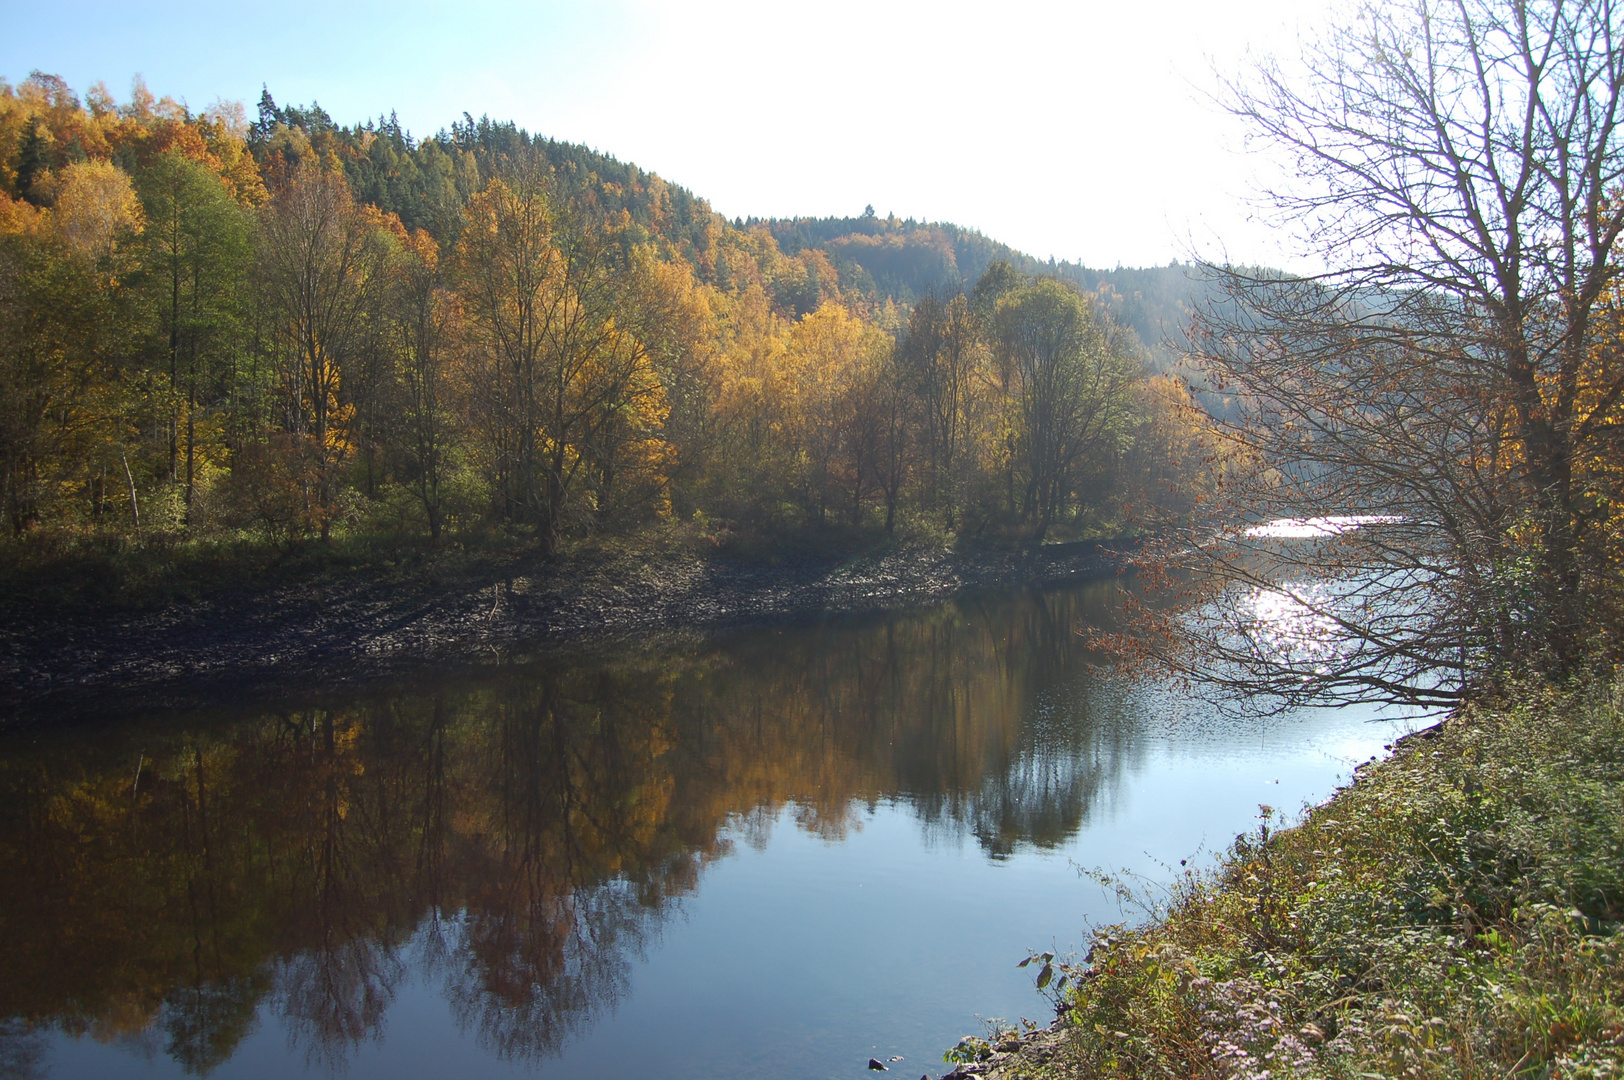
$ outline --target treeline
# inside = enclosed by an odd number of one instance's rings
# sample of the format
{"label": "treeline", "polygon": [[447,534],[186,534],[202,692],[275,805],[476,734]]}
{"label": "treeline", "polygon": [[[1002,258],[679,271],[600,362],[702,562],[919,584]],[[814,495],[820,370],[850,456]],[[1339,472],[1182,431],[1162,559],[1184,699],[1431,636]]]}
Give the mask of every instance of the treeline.
{"label": "treeline", "polygon": [[246,528],[281,546],[343,530],[417,532],[436,542],[451,531],[497,525],[533,535],[545,551],[570,536],[676,520],[767,535],[837,525],[890,532],[903,522],[941,532],[1041,538],[1053,531],[1125,531],[1152,514],[1179,514],[1201,495],[1214,449],[1200,415],[1174,381],[1149,375],[1136,340],[1075,285],[993,261],[968,293],[940,290],[902,308],[879,291],[849,288],[823,248],[783,250],[767,226],[737,227],[660,178],[575,147],[534,139],[513,125],[468,118],[430,139],[414,141],[391,119],[342,129],[318,107],[282,108],[266,92],[252,124],[235,105],[195,113],[140,86],[121,104],[98,85],[81,100],[59,79],[37,73],[15,87],[0,82],[0,495],[11,536],[205,535]]}

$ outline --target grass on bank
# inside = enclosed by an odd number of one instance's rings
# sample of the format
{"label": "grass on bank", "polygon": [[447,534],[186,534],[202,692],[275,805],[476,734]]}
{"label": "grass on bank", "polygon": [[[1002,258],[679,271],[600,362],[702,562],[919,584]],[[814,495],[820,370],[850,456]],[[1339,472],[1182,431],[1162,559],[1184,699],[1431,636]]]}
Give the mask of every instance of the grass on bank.
{"label": "grass on bank", "polygon": [[1010,1074],[1047,1077],[1624,1077],[1624,701],[1614,692],[1527,692],[1512,704],[1466,708],[1435,730],[1400,742],[1390,760],[1363,768],[1355,782],[1292,829],[1240,837],[1214,873],[1185,875],[1159,917],[1144,928],[1109,927],[1098,932],[1086,962],[1051,965],[1050,977],[1067,1026],[1061,1052],[1047,1063]]}
{"label": "grass on bank", "polygon": [[775,545],[750,536],[740,543],[690,522],[643,529],[631,534],[598,534],[566,540],[549,560],[533,529],[487,526],[449,532],[433,545],[417,534],[384,530],[336,529],[326,541],[313,537],[275,544],[252,530],[219,530],[204,534],[152,530],[139,535],[82,533],[40,534],[0,541],[0,604],[39,612],[148,610],[198,601],[234,591],[318,586],[323,582],[353,577],[433,586],[486,572],[536,571],[551,561],[572,562],[625,554],[723,554],[766,563],[793,556],[844,557],[882,547],[885,539],[848,529],[795,537]]}
{"label": "grass on bank", "polygon": [[[315,585],[327,580],[365,574],[370,579],[433,585],[499,569],[537,570],[550,561],[593,560],[627,554],[718,556],[773,566],[788,558],[839,561],[888,551],[949,548],[998,549],[1025,547],[1030,542],[1018,533],[985,531],[974,536],[954,535],[930,515],[908,512],[888,532],[876,520],[855,525],[832,519],[824,525],[740,524],[694,516],[689,520],[659,519],[634,529],[585,533],[564,540],[549,560],[534,530],[476,519],[446,531],[434,544],[414,523],[385,515],[339,524],[326,541],[310,536],[272,540],[255,528],[218,528],[190,533],[178,528],[145,530],[37,529],[25,535],[0,537],[0,606],[37,612],[147,610],[192,602],[232,591]],[[1107,530],[1055,529],[1051,540],[1100,539],[1117,535]]]}
{"label": "grass on bank", "polygon": [[10,606],[42,612],[53,611],[152,609],[187,603],[233,591],[315,583],[360,572],[375,578],[455,578],[484,564],[521,561],[536,548],[531,538],[492,531],[462,535],[433,547],[413,537],[387,533],[336,532],[328,541],[307,540],[296,543],[271,543],[249,530],[220,531],[198,536],[153,530],[140,535],[102,534],[34,535],[0,542],[0,597]]}

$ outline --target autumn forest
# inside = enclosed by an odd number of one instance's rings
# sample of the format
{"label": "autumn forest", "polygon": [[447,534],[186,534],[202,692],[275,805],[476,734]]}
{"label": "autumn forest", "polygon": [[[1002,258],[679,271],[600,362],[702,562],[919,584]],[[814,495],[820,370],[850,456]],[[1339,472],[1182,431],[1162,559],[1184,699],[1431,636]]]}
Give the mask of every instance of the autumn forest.
{"label": "autumn forest", "polygon": [[128,101],[36,72],[16,85],[0,82],[0,496],[9,544],[75,547],[216,538],[273,552],[365,534],[436,546],[493,533],[522,537],[545,554],[578,539],[676,527],[707,537],[920,536],[1023,541],[1132,533],[1188,511],[1210,486],[1217,444],[1181,383],[1163,372],[1131,297],[1069,265],[1044,265],[965,230],[867,213],[847,220],[728,221],[686,190],[603,155],[470,115],[434,136],[416,139],[387,118],[345,128],[318,107],[280,107],[267,89],[252,116],[233,104],[197,112],[136,84]]}

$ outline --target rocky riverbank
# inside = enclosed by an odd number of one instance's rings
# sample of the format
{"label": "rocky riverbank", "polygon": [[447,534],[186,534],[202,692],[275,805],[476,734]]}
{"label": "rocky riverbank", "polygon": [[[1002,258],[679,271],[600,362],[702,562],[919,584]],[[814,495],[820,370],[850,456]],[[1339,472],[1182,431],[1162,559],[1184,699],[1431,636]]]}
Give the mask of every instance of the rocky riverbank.
{"label": "rocky riverbank", "polygon": [[[1019,1080],[1040,1075],[1061,1049],[1064,1036],[1064,1024],[1058,1021],[1051,1026],[1021,1033],[1011,1033],[989,1040],[966,1040],[959,1045],[962,1052],[968,1045],[974,1049],[974,1060],[960,1062],[949,1072],[942,1075],[940,1080]],[[928,1075],[920,1080],[929,1080]]]}
{"label": "rocky riverbank", "polygon": [[243,590],[151,611],[57,613],[26,608],[7,610],[0,631],[0,717],[10,723],[185,706],[293,680],[360,681],[434,664],[485,664],[545,650],[646,639],[677,631],[713,632],[779,621],[854,614],[935,601],[974,591],[1085,580],[1114,572],[1127,544],[1079,543],[1024,549],[965,552],[934,550],[897,551],[840,561],[802,556],[772,564],[683,552],[584,554],[520,565],[486,567],[444,582],[429,576],[386,579],[369,572],[260,590]]}

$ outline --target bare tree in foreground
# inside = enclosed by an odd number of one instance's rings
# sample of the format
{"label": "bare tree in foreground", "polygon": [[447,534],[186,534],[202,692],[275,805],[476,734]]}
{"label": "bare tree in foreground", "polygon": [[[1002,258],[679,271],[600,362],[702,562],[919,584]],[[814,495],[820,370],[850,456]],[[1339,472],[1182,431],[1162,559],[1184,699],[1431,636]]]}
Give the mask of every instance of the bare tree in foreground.
{"label": "bare tree in foreground", "polygon": [[[1239,407],[1225,428],[1242,461],[1223,508],[1156,562],[1156,570],[1195,567],[1192,603],[1167,616],[1144,648],[1239,691],[1286,703],[1364,700],[1445,704],[1519,673],[1564,676],[1615,654],[1621,602],[1618,566],[1624,385],[1615,251],[1624,217],[1618,132],[1624,67],[1613,0],[1415,0],[1371,6],[1305,50],[1300,72],[1271,61],[1231,92],[1232,108],[1292,164],[1293,185],[1268,197],[1331,271],[1306,279],[1211,266],[1223,297],[1197,318],[1196,339],[1214,384]],[[1295,519],[1295,525],[1258,527],[1269,519]]]}

